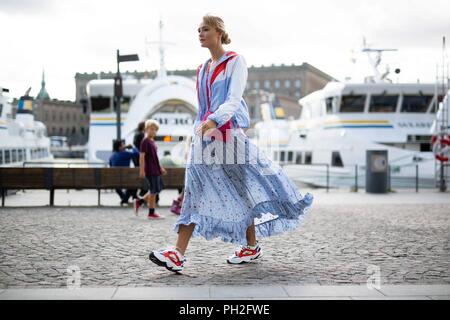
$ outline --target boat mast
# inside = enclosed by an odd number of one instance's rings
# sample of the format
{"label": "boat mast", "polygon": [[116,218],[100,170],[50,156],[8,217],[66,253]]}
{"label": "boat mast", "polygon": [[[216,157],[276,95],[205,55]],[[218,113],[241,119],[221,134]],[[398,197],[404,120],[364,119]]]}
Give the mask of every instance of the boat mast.
{"label": "boat mast", "polygon": [[[445,147],[450,139],[448,130],[449,122],[449,114],[450,102],[449,100],[450,96],[448,95],[450,78],[449,75],[449,68],[446,53],[446,40],[444,35],[442,42],[442,65],[441,76],[439,80],[439,66],[437,66],[436,83],[436,93],[440,81],[441,83],[441,92],[443,101],[439,103],[439,95],[436,94],[436,100],[437,111],[436,116],[437,138],[436,144],[440,144],[440,150],[448,149],[450,146]],[[435,158],[435,169],[437,186],[441,192],[445,192],[447,188],[448,178],[448,161],[442,161]],[[444,157],[443,151],[440,156]]]}
{"label": "boat mast", "polygon": [[167,71],[165,65],[165,49],[167,45],[174,45],[174,43],[173,42],[169,42],[163,41],[163,34],[164,24],[162,18],[163,17],[160,17],[159,26],[159,41],[147,41],[147,38],[145,41],[146,46],[152,45],[156,45],[155,44],[159,46],[159,52],[160,58],[159,60],[160,64],[159,69],[157,75],[157,77],[166,77],[167,75]]}

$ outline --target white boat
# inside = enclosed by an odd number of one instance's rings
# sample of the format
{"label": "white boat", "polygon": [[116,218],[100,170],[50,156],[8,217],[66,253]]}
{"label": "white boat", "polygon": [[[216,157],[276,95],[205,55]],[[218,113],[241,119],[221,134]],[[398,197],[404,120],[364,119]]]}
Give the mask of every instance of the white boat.
{"label": "white boat", "polygon": [[[158,156],[161,158],[168,154],[177,165],[184,165],[185,142],[192,135],[192,126],[198,111],[197,101],[196,84],[193,79],[181,76],[167,75],[164,63],[164,50],[160,41],[161,60],[158,75],[155,79],[138,80],[126,77],[123,81],[123,93],[124,99],[121,110],[121,126],[122,138],[128,144],[132,144],[138,123],[150,119],[154,119],[160,122],[160,128],[155,139],[158,149]],[[113,108],[113,79],[93,80],[88,83],[87,90],[89,101],[91,107],[90,128],[88,147],[89,162],[107,162],[112,152],[112,142],[116,137],[116,114]]]}
{"label": "white boat", "polygon": [[377,69],[381,59],[381,50],[364,49],[369,54],[376,52],[378,56],[373,65],[375,72],[373,76],[366,78],[367,82],[330,82],[321,90],[312,93],[299,100],[302,110],[300,118],[291,122],[289,141],[285,144],[278,143],[280,132],[274,131],[270,136],[273,142],[257,142],[266,154],[282,165],[286,173],[294,180],[318,186],[353,186],[357,175],[359,186],[364,186],[365,182],[366,150],[387,150],[391,177],[391,186],[414,186],[417,166],[421,186],[435,187],[435,159],[431,146],[431,134],[430,129],[435,118],[438,95],[435,84],[416,83],[404,84],[389,82],[386,77],[388,73],[381,74]]}
{"label": "white boat", "polygon": [[23,166],[26,161],[32,165],[32,162],[39,162],[52,161],[53,157],[50,151],[50,140],[47,136],[47,130],[45,125],[41,122],[34,120],[33,109],[33,100],[29,97],[25,96],[20,99],[16,116],[13,119],[13,111],[12,107],[4,93],[8,92],[8,90],[0,87],[0,167],[14,167]]}

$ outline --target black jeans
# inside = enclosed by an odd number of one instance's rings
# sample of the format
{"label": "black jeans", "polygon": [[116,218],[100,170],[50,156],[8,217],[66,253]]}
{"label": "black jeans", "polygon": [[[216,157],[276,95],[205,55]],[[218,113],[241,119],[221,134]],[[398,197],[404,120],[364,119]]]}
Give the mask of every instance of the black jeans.
{"label": "black jeans", "polygon": [[125,192],[121,189],[115,189],[116,193],[118,194],[121,199],[122,204],[123,203],[127,203],[130,197],[132,197],[134,200],[137,196],[137,190],[125,190]]}

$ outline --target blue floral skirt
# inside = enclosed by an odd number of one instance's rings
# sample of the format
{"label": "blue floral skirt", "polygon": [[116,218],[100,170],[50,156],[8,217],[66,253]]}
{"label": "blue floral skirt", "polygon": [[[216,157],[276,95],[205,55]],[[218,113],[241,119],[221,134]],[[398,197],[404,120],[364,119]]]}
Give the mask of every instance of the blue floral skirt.
{"label": "blue floral skirt", "polygon": [[191,144],[186,166],[185,185],[185,191],[180,216],[173,229],[178,232],[180,225],[196,224],[192,236],[202,236],[208,240],[219,237],[226,242],[246,244],[246,230],[254,222],[257,237],[267,237],[295,229],[303,219],[313,201],[313,196],[307,192],[303,197],[297,187],[284,173],[279,165],[271,161],[245,134],[241,129],[233,129],[231,139],[225,143],[219,140],[205,139],[195,135]]}

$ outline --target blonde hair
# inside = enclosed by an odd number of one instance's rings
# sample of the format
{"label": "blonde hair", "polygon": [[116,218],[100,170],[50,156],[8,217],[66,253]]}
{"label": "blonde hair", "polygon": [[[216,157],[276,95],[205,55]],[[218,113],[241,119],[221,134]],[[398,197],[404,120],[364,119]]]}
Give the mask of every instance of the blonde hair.
{"label": "blonde hair", "polygon": [[225,30],[225,26],[224,22],[220,17],[207,14],[203,18],[203,23],[211,27],[216,29],[218,32],[222,34],[221,39],[221,43],[223,44],[227,44],[231,43],[231,39],[230,39],[228,34]]}
{"label": "blonde hair", "polygon": [[157,121],[153,119],[150,119],[145,121],[145,130],[147,130],[149,128],[153,126],[158,130],[160,126],[158,121]]}

